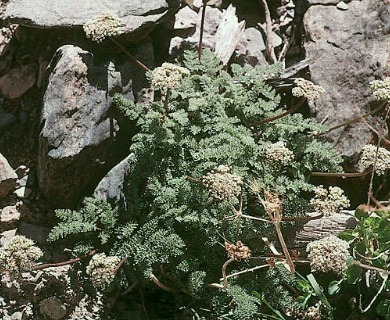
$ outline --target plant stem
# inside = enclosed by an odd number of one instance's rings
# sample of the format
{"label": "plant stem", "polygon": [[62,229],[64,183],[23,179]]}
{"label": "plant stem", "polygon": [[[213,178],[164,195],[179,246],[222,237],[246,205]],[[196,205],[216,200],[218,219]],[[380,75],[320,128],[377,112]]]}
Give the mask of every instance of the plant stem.
{"label": "plant stem", "polygon": [[383,101],[378,107],[371,111],[366,114],[362,115],[346,121],[342,123],[337,125],[330,128],[326,131],[318,134],[317,137],[324,135],[332,131],[344,126],[355,123],[359,121],[363,118],[365,118],[373,114],[374,114],[384,107],[386,105],[386,101]]}
{"label": "plant stem", "polygon": [[111,37],[109,37],[111,41],[119,47],[134,63],[141,68],[146,71],[150,71],[150,69],[145,65],[133,56],[126,48],[113,38]]}
{"label": "plant stem", "polygon": [[150,274],[150,278],[157,286],[166,291],[171,292],[175,292],[175,290],[167,286],[160,282],[154,274]]}
{"label": "plant stem", "polygon": [[274,223],[278,238],[282,248],[284,254],[291,273],[294,273],[295,271],[295,266],[292,260],[286,244],[282,233],[281,230],[280,223],[279,221],[275,221]]}
{"label": "plant stem", "polygon": [[198,46],[198,58],[200,62],[202,55],[202,53],[203,38],[204,28],[205,16],[206,10],[206,6],[207,0],[203,0],[203,4],[202,9],[201,19],[200,34]]}
{"label": "plant stem", "polygon": [[228,284],[226,272],[227,265],[234,261],[234,258],[230,257],[232,258],[229,259],[223,264],[222,269],[222,278],[224,283],[223,285],[215,283],[210,284],[209,286],[211,287],[220,288],[218,289],[223,289],[227,288]]}
{"label": "plant stem", "polygon": [[38,265],[34,266],[33,270],[37,271],[52,267],[56,267],[68,265],[76,263],[84,259],[94,255],[96,252],[96,250],[93,250],[83,256],[65,261],[56,263],[51,263]]}
{"label": "plant stem", "polygon": [[255,122],[249,125],[254,127],[264,123],[267,123],[281,118],[296,111],[305,101],[306,99],[307,98],[303,97],[298,101],[299,102],[290,109],[282,113],[272,117]]}

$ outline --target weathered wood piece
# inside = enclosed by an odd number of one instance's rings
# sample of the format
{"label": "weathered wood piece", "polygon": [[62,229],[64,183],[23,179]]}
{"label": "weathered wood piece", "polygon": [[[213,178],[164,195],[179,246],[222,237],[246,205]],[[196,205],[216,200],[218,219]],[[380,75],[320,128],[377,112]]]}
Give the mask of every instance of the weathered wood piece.
{"label": "weathered wood piece", "polygon": [[[320,239],[326,237],[330,235],[337,235],[341,232],[348,229],[353,229],[356,225],[357,221],[354,217],[354,211],[343,211],[339,213],[335,213],[332,215],[327,217],[323,217],[319,219],[312,220],[299,227],[295,234],[294,243],[295,246],[306,246],[309,242]],[[318,215],[318,213],[310,213],[309,216],[314,216]]]}
{"label": "weathered wood piece", "polygon": [[220,59],[225,66],[230,59],[242,36],[245,30],[245,21],[238,22],[238,19],[236,15],[236,9],[231,5],[224,11],[223,15],[222,20],[217,30],[215,37],[216,41],[215,48],[215,53]]}

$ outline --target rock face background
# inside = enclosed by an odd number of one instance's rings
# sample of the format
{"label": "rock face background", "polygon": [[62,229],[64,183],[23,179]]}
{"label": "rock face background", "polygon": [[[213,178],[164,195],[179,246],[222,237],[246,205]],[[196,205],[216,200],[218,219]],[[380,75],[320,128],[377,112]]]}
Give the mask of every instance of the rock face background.
{"label": "rock face background", "polygon": [[[368,83],[374,79],[379,79],[390,73],[390,6],[383,1],[373,0],[366,1],[351,1],[348,5],[346,10],[340,10],[337,6],[316,4],[309,8],[304,17],[304,26],[307,39],[304,45],[307,57],[317,57],[313,63],[309,65],[311,80],[325,88],[325,94],[317,101],[310,106],[319,122],[327,118],[326,126],[332,126],[370,111],[368,102],[372,102],[372,95]],[[370,142],[373,136],[368,127],[359,122],[355,124],[338,129],[329,135],[344,155],[349,156],[358,154],[364,145]],[[384,124],[374,117],[369,117],[368,122],[375,127],[383,128]],[[337,3],[337,0],[330,3]]]}
{"label": "rock face background", "polygon": [[[52,221],[54,209],[76,207],[84,196],[92,196],[118,204],[123,200],[123,184],[131,169],[131,157],[128,153],[128,132],[135,132],[136,128],[116,115],[114,120],[111,107],[113,93],[119,92],[132,99],[146,103],[153,93],[148,87],[144,71],[136,66],[121,50],[108,40],[100,44],[94,43],[85,37],[82,27],[87,20],[103,12],[118,14],[123,23],[121,36],[117,39],[128,51],[151,69],[167,60],[171,61],[187,48],[198,48],[201,22],[201,0],[188,1],[191,5],[179,0],[8,0],[0,2],[0,232],[0,243],[4,244],[16,234],[25,234],[47,249],[45,260],[61,260],[47,247],[46,238]],[[326,92],[319,100],[308,106],[312,115],[330,127],[368,112],[377,106],[369,86],[369,81],[390,76],[390,4],[388,0],[341,1],[337,0],[268,0],[274,27],[270,37],[277,54],[286,53],[284,63],[290,76],[307,78],[324,87]],[[216,44],[216,37],[229,5],[234,5],[239,22],[245,21],[245,27],[238,40],[230,61],[250,64],[254,66],[267,64],[265,21],[264,9],[257,0],[212,0],[206,11],[203,46],[213,49]],[[372,131],[361,121],[326,134],[352,164],[364,145],[374,138]],[[72,304],[53,297],[55,293],[45,291],[34,300],[41,315],[51,319],[64,318]],[[388,136],[388,129],[380,115],[371,115],[366,121],[381,133]],[[58,312],[52,316],[50,305]],[[0,293],[0,311],[3,306]],[[76,304],[83,299],[81,294]],[[285,46],[286,39],[292,40]]]}

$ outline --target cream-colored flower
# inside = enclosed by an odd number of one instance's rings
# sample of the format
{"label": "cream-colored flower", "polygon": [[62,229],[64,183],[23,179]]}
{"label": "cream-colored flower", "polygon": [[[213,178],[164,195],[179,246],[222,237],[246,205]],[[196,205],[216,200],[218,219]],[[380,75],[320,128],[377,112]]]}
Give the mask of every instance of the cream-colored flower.
{"label": "cream-colored flower", "polygon": [[120,258],[115,256],[108,256],[104,253],[100,253],[94,255],[90,261],[86,269],[86,273],[91,277],[92,284],[97,288],[104,288],[110,284],[113,280],[115,276],[115,267],[120,263]]}
{"label": "cream-colored flower", "polygon": [[341,188],[337,187],[331,187],[327,190],[321,185],[316,187],[314,191],[316,196],[310,200],[310,204],[313,206],[316,211],[324,214],[324,216],[329,216],[333,214],[341,211],[341,210],[349,207],[350,203],[348,199],[344,194],[344,192]]}
{"label": "cream-colored flower", "polygon": [[36,263],[37,260],[43,256],[42,250],[35,246],[35,242],[21,235],[17,235],[12,238],[9,243],[0,248],[0,273],[6,272],[15,277],[19,276],[21,272],[31,271]]}
{"label": "cream-colored flower", "polygon": [[340,239],[333,235],[312,242],[307,245],[308,258],[310,262],[311,270],[313,272],[327,272],[332,271],[340,276],[347,267],[346,261],[350,257],[349,250],[349,246],[348,242]]}
{"label": "cream-colored flower", "polygon": [[278,141],[278,142],[271,144],[266,150],[266,158],[269,163],[275,165],[279,164],[283,165],[287,165],[288,164],[294,159],[294,155],[292,151],[286,147],[286,143],[282,141]]}
{"label": "cream-colored flower", "polygon": [[[358,170],[363,171],[370,167],[374,165],[376,155],[377,151],[377,147],[373,145],[364,146],[362,154],[358,164]],[[384,148],[380,147],[378,151],[377,159],[375,165],[375,173],[380,176],[385,174],[386,170],[390,169],[390,151]]]}
{"label": "cream-colored flower", "polygon": [[100,43],[107,37],[120,35],[120,28],[122,24],[120,18],[116,15],[106,12],[91,19],[85,23],[83,29],[87,37],[98,43]]}
{"label": "cream-colored flower", "polygon": [[150,74],[151,84],[154,88],[165,92],[169,89],[172,90],[178,88],[183,78],[190,75],[190,73],[188,69],[176,65],[171,63],[163,63],[161,67],[155,68]]}
{"label": "cream-colored flower", "polygon": [[374,80],[370,82],[370,85],[373,91],[373,94],[376,100],[390,100],[390,78],[387,78],[383,80]]}
{"label": "cream-colored flower", "polygon": [[220,165],[202,178],[203,183],[209,190],[210,195],[214,198],[218,200],[227,200],[236,197],[241,193],[241,189],[243,182],[239,175],[230,173],[231,171],[230,167],[224,165]]}
{"label": "cream-colored flower", "polygon": [[293,82],[298,86],[292,89],[292,94],[295,96],[300,97],[304,96],[305,97],[309,100],[315,100],[319,98],[325,91],[324,90],[321,86],[317,85],[310,81],[302,78],[298,78]]}

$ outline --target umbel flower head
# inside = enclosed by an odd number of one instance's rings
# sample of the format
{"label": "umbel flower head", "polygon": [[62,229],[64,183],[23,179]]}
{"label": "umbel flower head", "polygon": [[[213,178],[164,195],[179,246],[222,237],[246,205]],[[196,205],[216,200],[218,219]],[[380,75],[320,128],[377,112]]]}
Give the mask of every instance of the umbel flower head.
{"label": "umbel flower head", "polygon": [[329,216],[334,213],[341,212],[339,211],[348,207],[349,207],[350,203],[348,199],[344,194],[344,192],[341,188],[337,187],[331,187],[327,190],[321,185],[316,187],[314,191],[316,196],[310,200],[310,204],[313,206],[316,211],[321,213],[325,216]]}
{"label": "umbel flower head", "polygon": [[172,90],[178,88],[183,78],[190,75],[189,70],[183,67],[170,63],[163,63],[161,67],[156,68],[149,73],[149,77],[151,81],[151,85],[156,89],[166,92],[168,89]]}
{"label": "umbel flower head", "polygon": [[286,165],[291,162],[294,158],[294,155],[292,151],[286,147],[285,142],[281,141],[271,144],[266,150],[266,157],[267,161],[271,164],[277,164]]}
{"label": "umbel flower head", "polygon": [[316,85],[310,81],[302,78],[298,78],[293,82],[298,86],[292,89],[292,94],[295,96],[300,97],[304,96],[305,97],[309,100],[315,100],[319,98],[325,91],[321,86],[317,85]]}
{"label": "umbel flower head", "polygon": [[202,178],[203,183],[209,190],[210,195],[217,200],[227,200],[231,198],[237,197],[240,193],[243,182],[240,176],[236,174],[231,174],[231,168],[224,165],[220,165]]}
{"label": "umbel flower head", "polygon": [[[359,170],[362,171],[374,165],[376,155],[377,151],[377,147],[373,145],[365,145],[360,159],[358,165]],[[377,159],[375,165],[375,173],[380,176],[380,175],[384,175],[386,170],[390,169],[390,151],[384,148],[380,147],[378,151]]]}
{"label": "umbel flower head", "polygon": [[232,258],[237,261],[241,261],[242,259],[246,259],[250,257],[251,256],[251,252],[249,248],[250,247],[245,246],[241,241],[237,241],[236,244],[232,244],[227,242],[225,242],[225,248],[227,252],[229,257]]}
{"label": "umbel flower head", "polygon": [[0,248],[0,273],[6,272],[16,278],[19,274],[23,272],[31,271],[36,263],[37,260],[43,256],[42,250],[35,246],[33,241],[21,235],[17,235],[12,238],[9,243]]}
{"label": "umbel flower head", "polygon": [[373,94],[376,100],[390,100],[390,78],[387,78],[383,80],[374,80],[370,82],[370,85],[373,91]]}
{"label": "umbel flower head", "polygon": [[98,43],[100,43],[107,37],[120,35],[120,28],[122,24],[120,18],[116,15],[107,12],[94,17],[85,23],[83,29],[87,37]]}
{"label": "umbel flower head", "polygon": [[308,259],[309,259],[312,272],[327,272],[332,271],[338,275],[341,275],[347,268],[346,260],[350,257],[349,250],[349,246],[348,242],[344,241],[333,235],[312,242],[307,245]]}
{"label": "umbel flower head", "polygon": [[96,288],[101,288],[103,289],[109,285],[113,280],[115,276],[115,267],[120,263],[120,258],[115,256],[108,256],[104,253],[100,253],[94,255],[90,261],[86,269],[86,273],[90,276],[92,283]]}

